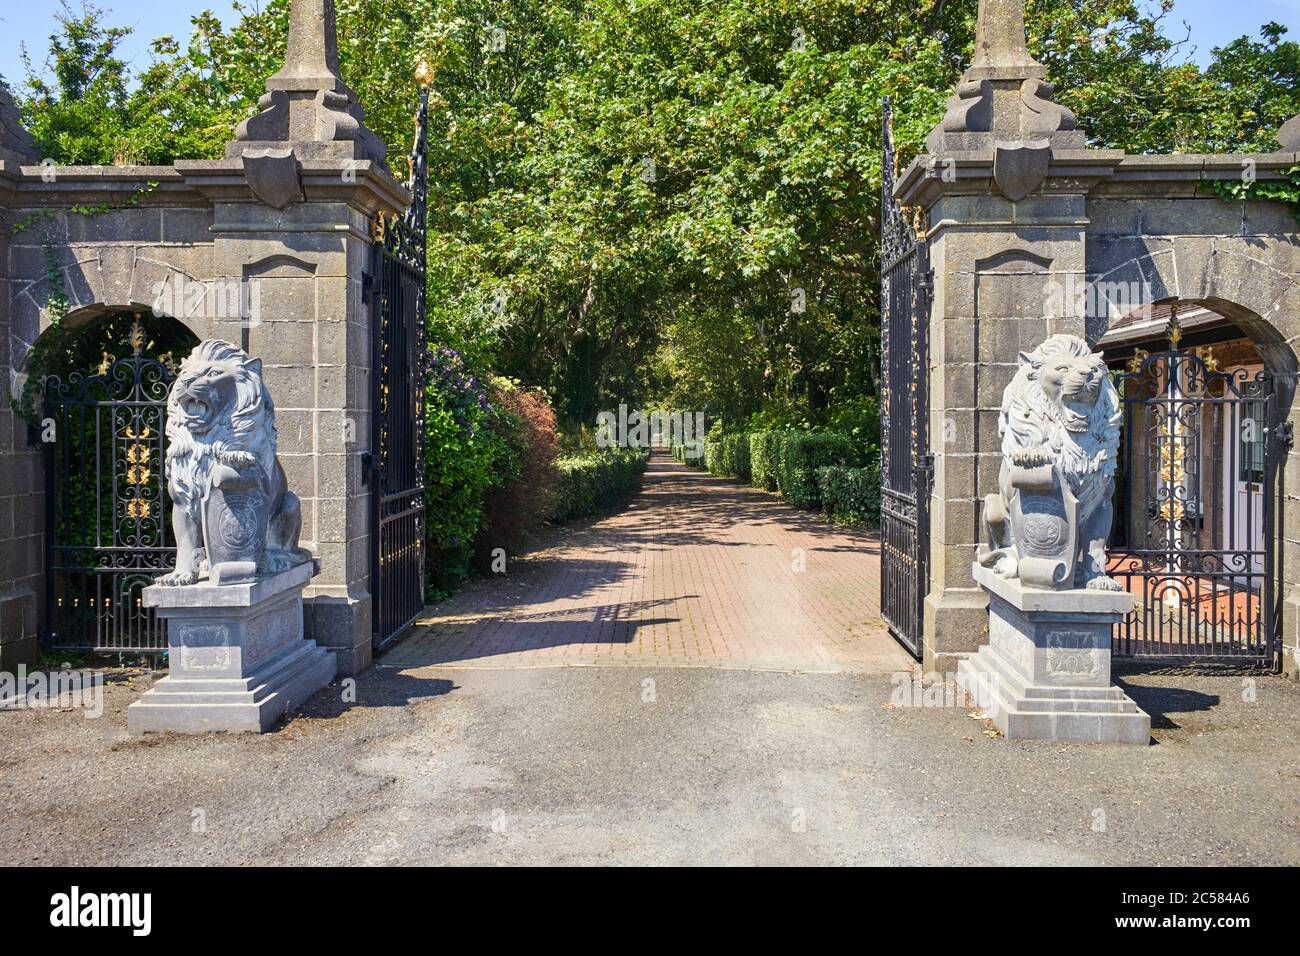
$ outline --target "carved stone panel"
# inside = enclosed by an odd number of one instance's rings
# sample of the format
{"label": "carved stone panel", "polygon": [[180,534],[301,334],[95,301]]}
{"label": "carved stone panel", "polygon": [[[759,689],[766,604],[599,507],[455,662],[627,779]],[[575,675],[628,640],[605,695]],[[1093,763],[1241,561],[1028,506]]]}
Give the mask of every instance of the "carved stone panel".
{"label": "carved stone panel", "polygon": [[181,624],[173,641],[173,651],[178,654],[180,670],[192,672],[223,672],[229,670],[234,663],[229,626],[223,624]]}
{"label": "carved stone panel", "polygon": [[1047,633],[1046,678],[1051,679],[1058,678],[1070,683],[1095,681],[1101,674],[1100,650],[1096,645],[1095,634],[1085,630],[1060,630]]}

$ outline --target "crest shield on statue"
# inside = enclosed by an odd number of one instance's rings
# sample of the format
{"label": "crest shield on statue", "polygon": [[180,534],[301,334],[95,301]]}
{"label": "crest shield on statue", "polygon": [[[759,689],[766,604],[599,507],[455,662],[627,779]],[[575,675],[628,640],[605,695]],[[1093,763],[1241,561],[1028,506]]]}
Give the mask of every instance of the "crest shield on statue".
{"label": "crest shield on statue", "polygon": [[1013,467],[1009,483],[1013,491],[1008,503],[1013,526],[1022,528],[1022,538],[1019,544],[1018,575],[1027,586],[1049,589],[1068,587],[1074,578],[1078,548],[1078,503],[1067,482],[1062,480],[1056,468],[1050,464],[1033,468]]}
{"label": "crest shield on statue", "polygon": [[266,547],[266,529],[270,519],[270,499],[253,469],[241,473],[228,466],[221,465],[214,469],[212,482],[204,495],[202,505],[203,538],[206,546],[210,580],[217,585],[248,582],[255,578],[264,558]]}

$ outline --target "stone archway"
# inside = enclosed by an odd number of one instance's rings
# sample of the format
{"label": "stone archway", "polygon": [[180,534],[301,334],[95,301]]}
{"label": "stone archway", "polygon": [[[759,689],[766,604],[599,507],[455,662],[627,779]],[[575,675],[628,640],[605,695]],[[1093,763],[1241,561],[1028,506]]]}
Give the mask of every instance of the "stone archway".
{"label": "stone archway", "polygon": [[[1282,149],[1263,155],[1129,155],[1120,150],[1090,148],[1072,113],[1055,102],[1043,67],[1027,52],[1021,0],[980,5],[975,60],[949,101],[947,114],[927,139],[927,150],[900,177],[894,195],[922,212],[935,272],[930,323],[932,452],[935,459],[929,592],[925,606],[925,669],[948,671],[987,641],[986,597],[972,579],[971,563],[982,534],[979,502],[996,480],[1000,457],[997,421],[1002,391],[1015,373],[1017,351],[1032,349],[1050,333],[1071,333],[1096,342],[1106,332],[1110,310],[1091,308],[1110,287],[1135,290],[1140,304],[1177,300],[1203,304],[1226,316],[1252,338],[1271,374],[1284,385],[1287,420],[1293,427],[1300,419],[1293,395],[1298,372],[1294,344],[1300,337],[1300,231],[1292,209],[1274,201],[1222,201],[1208,185],[1211,180],[1239,182],[1247,163],[1258,181],[1283,181],[1296,162],[1294,121],[1281,131]],[[1293,507],[1280,528],[1285,599],[1282,612],[1283,669],[1300,678],[1300,514]],[[1282,477],[1291,489],[1300,481],[1300,454],[1288,453]]]}
{"label": "stone archway", "polygon": [[1256,341],[1261,325],[1234,321],[1227,313],[1241,317],[1246,311],[1214,302],[1176,299],[1147,304],[1113,321],[1096,345],[1106,359],[1121,399],[1123,425],[1115,481],[1115,519],[1108,544],[1109,573],[1135,596],[1138,607],[1115,629],[1113,653],[1119,656],[1211,660],[1222,663],[1274,665],[1280,650],[1285,544],[1285,462],[1289,449],[1286,424],[1293,392],[1289,349],[1272,328],[1264,342]]}
{"label": "stone archway", "polygon": [[[1212,198],[1186,198],[1180,206],[1129,199],[1103,198],[1089,205],[1090,222],[1085,244],[1089,281],[1095,285],[1136,287],[1148,303],[1174,302],[1203,306],[1231,320],[1252,338],[1272,373],[1294,380],[1300,369],[1292,344],[1300,338],[1300,231],[1290,210],[1269,203],[1227,204]],[[1105,227],[1117,217],[1129,222],[1131,231],[1115,233]],[[1089,325],[1090,338],[1098,338],[1105,332],[1103,315]],[[1216,229],[1250,230],[1248,235],[1223,234]]]}
{"label": "stone archway", "polygon": [[127,654],[158,653],[166,649],[165,627],[139,600],[140,589],[174,565],[175,546],[171,539],[171,501],[166,489],[166,397],[180,363],[200,340],[186,325],[169,316],[92,306],[71,313],[44,330],[27,354],[25,371],[29,378],[19,409],[36,435],[41,459],[43,509],[41,606],[38,615],[41,640],[51,649]]}
{"label": "stone archway", "polygon": [[[1277,387],[1276,401],[1283,430],[1267,436],[1270,442],[1281,442],[1278,505],[1277,539],[1269,545],[1279,555],[1282,605],[1278,623],[1282,644],[1281,667],[1289,675],[1300,680],[1300,514],[1296,508],[1286,508],[1286,489],[1300,488],[1300,457],[1291,451],[1290,433],[1300,426],[1300,405],[1294,400],[1300,368],[1294,345],[1300,338],[1300,232],[1292,211],[1273,203],[1226,203],[1203,193],[1170,198],[1135,195],[1143,185],[1136,181],[1124,188],[1108,187],[1108,194],[1088,203],[1089,222],[1085,242],[1089,282],[1114,288],[1139,288],[1145,301],[1204,308],[1227,319],[1251,341]],[[1108,323],[1089,320],[1090,338],[1100,338]],[[1192,173],[1171,164],[1165,175],[1184,178]]]}
{"label": "stone archway", "polygon": [[[58,312],[100,307],[150,310],[169,286],[173,300],[161,310],[177,316],[198,335],[236,342],[263,361],[264,377],[276,400],[281,462],[303,506],[303,544],[321,558],[321,572],[305,592],[306,635],[336,653],[339,674],[356,674],[371,660],[370,525],[369,459],[372,407],[371,310],[365,296],[372,224],[378,211],[389,216],[411,204],[411,193],[391,174],[382,142],[364,125],[363,110],[339,73],[332,0],[293,3],[290,14],[288,61],[268,82],[260,112],[238,126],[219,160],[180,160],[173,165],[106,167],[42,166],[9,98],[0,103],[0,213],[9,228],[0,230],[0,380],[12,389],[37,338]],[[45,600],[41,594],[41,448],[30,444],[7,403],[0,404],[0,670],[36,660],[36,608]],[[262,322],[247,322],[229,307],[230,291],[253,283],[261,294]],[[3,514],[21,501],[24,522],[11,536]],[[210,288],[218,308],[208,308]]]}

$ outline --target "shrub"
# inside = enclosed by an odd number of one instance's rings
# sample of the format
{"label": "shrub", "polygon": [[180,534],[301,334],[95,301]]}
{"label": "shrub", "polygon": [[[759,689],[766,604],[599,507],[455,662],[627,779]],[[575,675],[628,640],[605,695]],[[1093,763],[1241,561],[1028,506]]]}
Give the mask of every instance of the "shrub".
{"label": "shrub", "polygon": [[820,502],[817,469],[827,466],[854,466],[860,463],[859,454],[851,439],[838,433],[791,431],[778,434],[776,461],[776,487],[789,502],[797,507],[810,509],[817,508]]}
{"label": "shrub", "polygon": [[823,430],[843,434],[850,438],[864,454],[864,461],[868,460],[871,453],[878,450],[880,438],[880,415],[878,401],[874,395],[859,395],[837,405],[827,412],[821,423]]}
{"label": "shrub", "polygon": [[785,432],[775,431],[758,431],[749,434],[749,453],[751,476],[751,483],[755,486],[770,491],[777,491],[777,480],[779,444]]}
{"label": "shrub", "polygon": [[499,481],[485,494],[483,519],[475,541],[475,562],[483,569],[490,567],[493,549],[502,548],[512,555],[554,514],[557,500],[559,476],[555,463],[559,448],[555,413],[547,397],[540,390],[522,388],[508,379],[500,378],[493,382],[490,401],[499,411],[491,426],[502,437],[504,452],[498,466]]}
{"label": "shrub", "polygon": [[602,513],[625,500],[640,487],[642,476],[650,456],[643,449],[615,449],[561,458],[556,462],[560,475],[557,504],[554,517],[557,522],[565,522],[574,518]]}
{"label": "shrub", "polygon": [[563,430],[559,437],[559,453],[561,457],[570,457],[598,453],[602,447],[597,436],[597,432],[583,423]]}
{"label": "shrub", "polygon": [[507,454],[506,441],[500,432],[490,426],[497,412],[475,375],[468,370],[458,352],[443,347],[430,352],[430,372],[427,384],[424,451],[426,520],[426,592],[431,600],[444,595],[469,574],[472,543],[482,521],[484,497],[488,489],[501,481],[502,458]]}
{"label": "shrub", "polygon": [[704,442],[704,463],[709,472],[716,475],[736,477],[749,481],[751,476],[750,459],[750,436],[746,433],[733,433]]}
{"label": "shrub", "polygon": [[869,463],[865,467],[857,468],[838,466],[825,466],[818,469],[817,474],[822,511],[830,519],[837,522],[854,524],[863,523],[877,526],[880,519],[880,465],[878,452],[868,459]]}

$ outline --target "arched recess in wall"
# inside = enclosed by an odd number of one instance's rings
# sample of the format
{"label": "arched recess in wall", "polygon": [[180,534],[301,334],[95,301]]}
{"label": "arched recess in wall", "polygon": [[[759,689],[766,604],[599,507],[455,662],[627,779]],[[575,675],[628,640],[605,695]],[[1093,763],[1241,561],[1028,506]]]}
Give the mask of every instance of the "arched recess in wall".
{"label": "arched recess in wall", "polygon": [[158,653],[166,649],[165,627],[138,599],[140,590],[175,564],[165,472],[165,401],[177,368],[199,339],[179,320],[144,309],[86,307],[70,313],[41,333],[23,363],[27,381],[15,402],[42,454],[41,492],[45,558],[39,629],[46,648],[132,655]]}
{"label": "arched recess in wall", "polygon": [[66,384],[74,376],[88,377],[106,374],[114,361],[134,354],[133,329],[138,325],[142,334],[141,353],[157,360],[173,371],[200,339],[185,323],[168,315],[157,314],[146,306],[130,309],[94,305],[72,311],[44,330],[24,356],[20,379],[12,393],[18,411],[31,425],[41,399],[41,384],[47,376],[56,376]]}
{"label": "arched recess in wall", "polygon": [[1284,594],[1283,555],[1288,519],[1285,510],[1289,444],[1286,437],[1295,394],[1297,359],[1282,330],[1247,307],[1218,297],[1169,298],[1142,305],[1114,319],[1097,343],[1117,384],[1123,412],[1122,440],[1116,482],[1116,511],[1110,543],[1111,573],[1138,598],[1138,610],[1116,631],[1115,653],[1126,656],[1244,658],[1275,665],[1280,651]]}

